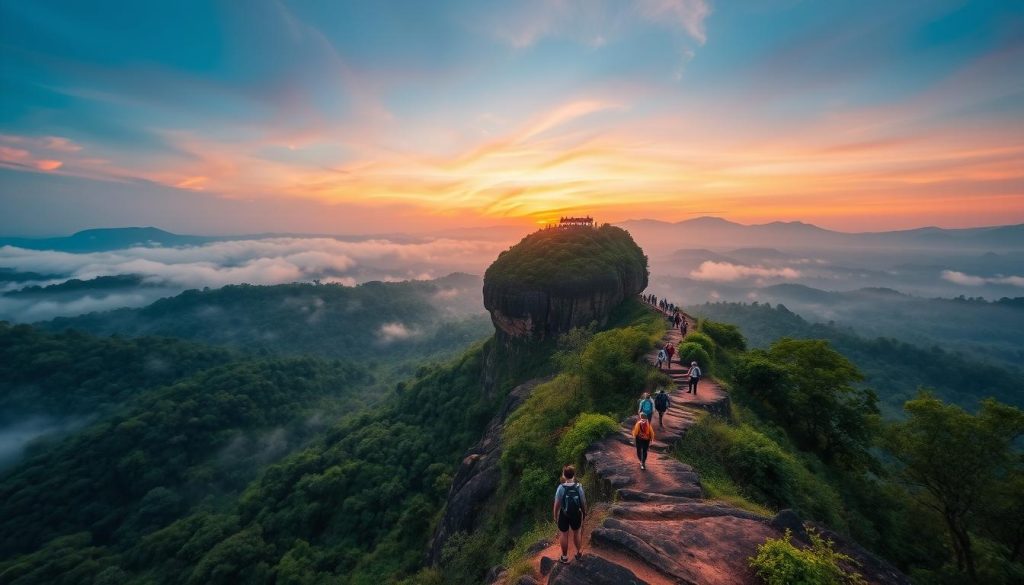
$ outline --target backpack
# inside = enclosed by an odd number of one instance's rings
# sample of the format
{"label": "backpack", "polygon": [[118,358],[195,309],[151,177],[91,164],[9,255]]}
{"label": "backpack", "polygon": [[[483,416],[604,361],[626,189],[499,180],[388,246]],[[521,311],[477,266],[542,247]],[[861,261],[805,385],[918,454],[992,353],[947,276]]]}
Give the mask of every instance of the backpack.
{"label": "backpack", "polygon": [[690,369],[690,377],[698,380],[702,378],[702,373],[699,367],[695,366]]}
{"label": "backpack", "polygon": [[653,402],[650,398],[646,398],[640,402],[640,409],[642,413],[646,414],[650,417],[651,414],[653,414]]}
{"label": "backpack", "polygon": [[563,493],[561,507],[561,511],[567,516],[573,518],[577,518],[581,515],[582,509],[581,495],[578,483],[568,486],[563,486]]}
{"label": "backpack", "polygon": [[664,393],[658,393],[655,398],[655,406],[659,411],[663,411],[667,409],[668,405],[668,395]]}
{"label": "backpack", "polygon": [[650,423],[642,419],[639,423],[639,429],[638,433],[637,438],[645,440],[650,440],[651,436],[651,432]]}

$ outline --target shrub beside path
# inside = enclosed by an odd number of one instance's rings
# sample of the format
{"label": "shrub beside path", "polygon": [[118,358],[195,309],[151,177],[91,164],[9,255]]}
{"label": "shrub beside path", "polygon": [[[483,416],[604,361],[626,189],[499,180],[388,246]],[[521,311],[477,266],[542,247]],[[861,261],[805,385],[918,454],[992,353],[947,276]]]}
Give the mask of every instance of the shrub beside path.
{"label": "shrub beside path", "polygon": [[[705,411],[721,416],[729,416],[729,395],[709,376],[699,382],[697,395],[687,394],[685,370],[675,362],[667,372],[672,379],[671,406],[664,418],[664,429],[654,420],[656,440],[652,445],[645,472],[640,469],[630,433],[637,416],[626,418],[618,432],[591,445],[585,453],[588,474],[595,475],[601,494],[587,494],[594,502],[599,498],[613,503],[593,505],[584,533],[584,554],[581,560],[571,559],[567,565],[558,562],[560,551],[557,541],[537,552],[531,559],[533,574],[517,578],[514,585],[662,585],[694,584],[713,585],[760,584],[747,562],[767,538],[779,538],[788,527],[797,535],[803,534],[802,522],[792,513],[784,511],[772,519],[722,502],[706,499],[697,472],[671,455],[672,448]],[[845,552],[861,562],[869,583],[909,583],[904,576],[864,550],[829,531],[821,531],[835,540]],[[677,346],[684,337],[677,329],[670,329],[646,359],[654,365],[658,349],[670,342]],[[687,314],[688,331],[694,331],[697,323]]]}

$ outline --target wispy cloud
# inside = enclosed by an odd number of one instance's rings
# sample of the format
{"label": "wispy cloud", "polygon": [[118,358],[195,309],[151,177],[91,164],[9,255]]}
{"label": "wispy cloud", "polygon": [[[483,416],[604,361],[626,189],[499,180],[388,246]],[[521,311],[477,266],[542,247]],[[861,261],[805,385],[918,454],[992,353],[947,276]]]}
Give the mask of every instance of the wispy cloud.
{"label": "wispy cloud", "polygon": [[984,277],[974,275],[970,275],[962,272],[950,270],[945,270],[940,274],[944,280],[961,285],[976,287],[992,284],[1001,285],[1007,285],[1024,288],[1024,276],[1006,276]]}
{"label": "wispy cloud", "polygon": [[385,345],[400,341],[404,341],[421,335],[421,332],[414,328],[411,328],[404,324],[399,322],[393,322],[382,324],[378,331],[377,337],[380,344]]}
{"label": "wispy cloud", "polygon": [[705,22],[711,13],[711,8],[708,2],[704,0],[638,0],[638,6],[641,13],[644,17],[655,23],[665,23],[669,25],[678,27],[703,45],[707,40]]}
{"label": "wispy cloud", "polygon": [[729,282],[752,278],[777,278],[790,280],[798,278],[802,275],[798,270],[791,268],[775,268],[756,265],[752,266],[723,262],[705,261],[696,269],[690,272],[690,276],[695,279],[708,281]]}

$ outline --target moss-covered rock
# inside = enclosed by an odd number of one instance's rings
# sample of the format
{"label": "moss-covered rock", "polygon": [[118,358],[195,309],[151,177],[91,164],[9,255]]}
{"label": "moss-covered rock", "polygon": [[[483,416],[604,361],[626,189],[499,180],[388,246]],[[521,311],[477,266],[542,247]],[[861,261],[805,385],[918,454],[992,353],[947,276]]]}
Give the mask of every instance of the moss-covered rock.
{"label": "moss-covered rock", "polygon": [[599,228],[553,229],[535,232],[502,254],[486,271],[484,281],[484,304],[491,314],[499,339],[525,339],[540,340],[554,338],[574,327],[585,326],[594,321],[604,325],[611,311],[625,299],[644,291],[648,282],[647,258],[627,231],[605,224]]}

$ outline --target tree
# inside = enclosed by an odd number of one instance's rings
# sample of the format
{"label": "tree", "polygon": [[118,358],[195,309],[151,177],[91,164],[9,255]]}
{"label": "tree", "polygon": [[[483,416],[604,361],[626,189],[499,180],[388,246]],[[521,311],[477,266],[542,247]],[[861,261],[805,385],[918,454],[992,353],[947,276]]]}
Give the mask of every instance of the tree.
{"label": "tree", "polygon": [[[871,459],[868,453],[878,418],[877,398],[872,391],[854,386],[862,377],[854,365],[823,340],[798,340],[783,338],[772,345],[767,354],[768,358],[783,369],[785,375],[781,390],[774,388],[771,406],[789,433],[802,449],[818,452],[826,461],[842,463],[848,467],[856,467]],[[759,368],[760,372],[750,372],[771,381],[775,373]]]}
{"label": "tree", "polygon": [[922,392],[917,398],[906,403],[905,408],[908,418],[889,427],[885,434],[885,445],[902,465],[899,476],[915,498],[928,508],[940,514],[948,530],[958,570],[967,572],[972,579],[976,577],[975,557],[972,549],[971,532],[978,508],[995,493],[1010,475],[1021,472],[1021,459],[1014,451],[1014,443],[1024,432],[1024,411],[991,399],[984,401],[980,411],[975,416],[957,406],[944,403],[930,394]]}

